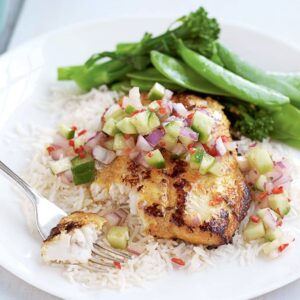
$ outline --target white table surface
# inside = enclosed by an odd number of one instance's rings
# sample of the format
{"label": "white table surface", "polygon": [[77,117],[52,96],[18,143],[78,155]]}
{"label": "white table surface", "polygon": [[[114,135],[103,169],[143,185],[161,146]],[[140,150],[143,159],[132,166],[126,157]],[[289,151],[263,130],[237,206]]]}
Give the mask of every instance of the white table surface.
{"label": "white table surface", "polygon": [[[51,30],[75,23],[96,19],[104,19],[131,16],[180,16],[202,5],[206,7],[208,11],[220,21],[243,24],[256,28],[290,42],[300,45],[300,0],[294,0],[171,0],[51,0],[26,0],[24,7],[9,45],[11,49],[32,38]],[[0,267],[0,299],[5,300],[9,299],[54,300],[58,298],[49,295],[27,284]],[[300,280],[273,292],[255,299],[257,300],[296,300],[300,299]]]}

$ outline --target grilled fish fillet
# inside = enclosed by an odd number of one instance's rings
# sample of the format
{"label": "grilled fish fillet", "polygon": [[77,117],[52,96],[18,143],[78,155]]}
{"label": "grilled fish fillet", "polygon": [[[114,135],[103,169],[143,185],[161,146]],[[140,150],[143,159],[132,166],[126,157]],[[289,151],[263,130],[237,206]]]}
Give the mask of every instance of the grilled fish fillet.
{"label": "grilled fish fillet", "polygon": [[[186,161],[178,160],[172,160],[168,153],[163,153],[166,163],[166,169],[148,169],[136,164],[126,156],[118,157],[110,164],[99,171],[96,180],[91,186],[92,196],[96,190],[98,195],[110,197],[109,192],[113,185],[117,185],[127,192],[131,198],[135,198],[137,212],[143,223],[145,233],[161,238],[172,239],[178,239],[195,244],[201,244],[211,246],[216,246],[228,243],[232,240],[233,235],[246,214],[250,204],[249,190],[239,169],[236,159],[236,151],[227,152],[221,159],[222,166],[222,176],[208,175],[200,175],[199,171],[191,169]],[[198,107],[207,106],[219,123],[213,135],[217,137],[222,135],[230,138],[229,127],[229,122],[222,110],[222,106],[216,101],[210,98],[202,99],[197,96],[186,94],[180,94],[173,97],[172,101],[183,103],[188,110]]]}
{"label": "grilled fish fillet", "polygon": [[75,212],[70,215],[62,219],[57,226],[52,229],[48,238],[43,242],[41,250],[41,256],[46,263],[56,262],[54,263],[86,263],[90,259],[93,246],[93,244],[97,239],[105,220],[101,217],[93,213]]}

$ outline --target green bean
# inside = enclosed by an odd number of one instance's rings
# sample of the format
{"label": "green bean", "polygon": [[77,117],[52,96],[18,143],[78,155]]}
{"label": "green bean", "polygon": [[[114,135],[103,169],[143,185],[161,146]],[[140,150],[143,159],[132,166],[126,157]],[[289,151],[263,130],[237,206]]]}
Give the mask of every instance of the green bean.
{"label": "green bean", "polygon": [[130,78],[143,80],[150,81],[155,81],[163,83],[165,82],[167,83],[171,83],[173,82],[164,76],[154,68],[149,68],[142,71],[131,72],[125,75]]}
{"label": "green bean", "polygon": [[60,80],[72,80],[72,76],[77,72],[82,71],[84,68],[84,66],[80,65],[76,66],[62,67],[59,67],[57,70],[57,79]]}
{"label": "green bean", "polygon": [[184,88],[198,92],[209,94],[220,95],[228,95],[228,93],[218,88],[202,77],[198,75],[195,71],[181,61],[161,53],[157,51],[151,51],[151,61],[155,68],[163,75],[178,85]]}
{"label": "green bean", "polygon": [[[130,83],[132,87],[136,87],[136,86],[140,88],[142,92],[143,91],[149,91],[153,86],[156,82],[157,81],[150,82],[152,81],[147,81],[136,79],[131,79]],[[162,84],[164,87],[173,91],[183,91],[183,89],[179,86],[173,83],[162,83]]]}
{"label": "green bean", "polygon": [[250,81],[264,86],[275,90],[290,98],[292,103],[298,106],[300,105],[300,90],[289,84],[287,80],[269,74],[265,71],[250,64],[228,49],[222,45],[218,43],[217,45],[218,53],[225,66],[225,68],[238,75]]}
{"label": "green bean", "polygon": [[271,89],[253,83],[233,73],[214,63],[203,56],[189,49],[181,42],[178,45],[178,51],[185,62],[199,74],[220,88],[235,96],[235,97],[255,105],[271,109],[278,106],[289,102],[289,98]]}
{"label": "green bean", "polygon": [[125,80],[123,81],[122,81],[114,83],[110,86],[111,90],[115,91],[120,92],[128,93],[131,88],[131,85],[129,81]]}

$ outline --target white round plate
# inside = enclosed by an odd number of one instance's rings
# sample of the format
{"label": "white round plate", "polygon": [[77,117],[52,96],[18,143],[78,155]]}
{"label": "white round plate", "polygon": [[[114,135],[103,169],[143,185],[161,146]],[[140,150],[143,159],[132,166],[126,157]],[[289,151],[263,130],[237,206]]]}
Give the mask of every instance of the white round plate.
{"label": "white round plate", "polygon": [[[30,234],[19,204],[20,198],[4,178],[0,176],[1,203],[0,218],[0,264],[12,273],[38,288],[63,298],[72,299],[138,299],[149,300],[166,298],[175,300],[184,298],[211,299],[243,299],[257,296],[282,286],[300,277],[299,241],[280,258],[273,261],[258,259],[251,266],[241,266],[236,263],[226,263],[206,269],[198,273],[190,274],[181,271],[173,272],[158,280],[148,283],[142,288],[132,288],[122,292],[110,290],[90,290],[67,281],[62,275],[59,269],[48,267],[42,264],[39,255],[40,240]],[[105,22],[96,22],[69,28],[45,35],[3,55],[0,60],[0,158],[17,172],[21,172],[30,156],[30,151],[24,152],[17,147],[18,141],[8,142],[3,136],[8,132],[13,131],[17,121],[23,123],[34,120],[37,125],[53,127],[56,121],[45,113],[41,113],[34,104],[43,100],[56,80],[56,67],[82,63],[93,53],[113,48],[116,43],[122,41],[133,41],[139,39],[145,31],[158,33],[166,29],[171,20],[165,19],[125,19]],[[254,31],[236,26],[224,26],[222,28],[222,39],[226,44],[252,62],[268,70],[289,71],[300,71],[300,51],[275,39]]]}

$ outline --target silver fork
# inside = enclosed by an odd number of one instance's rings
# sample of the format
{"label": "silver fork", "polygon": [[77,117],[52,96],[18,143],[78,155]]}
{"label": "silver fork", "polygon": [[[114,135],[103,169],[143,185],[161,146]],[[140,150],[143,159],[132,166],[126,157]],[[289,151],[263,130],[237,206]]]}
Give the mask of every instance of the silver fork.
{"label": "silver fork", "polygon": [[[34,207],[35,217],[37,229],[44,241],[47,238],[52,228],[56,226],[63,217],[67,216],[66,212],[65,212],[57,206],[42,196],[30,186],[7,166],[0,160],[0,169],[13,181],[19,185],[25,192],[27,196],[31,201]],[[120,263],[124,263],[126,260],[131,258],[130,254],[123,251],[118,251],[113,249],[104,242],[98,242],[93,244],[92,257],[87,265],[80,265],[94,271],[101,271],[108,267],[117,267],[118,269]]]}

